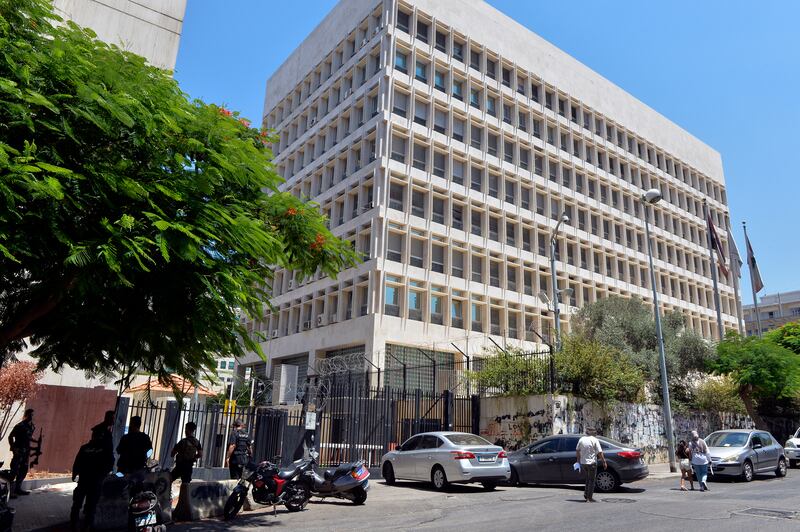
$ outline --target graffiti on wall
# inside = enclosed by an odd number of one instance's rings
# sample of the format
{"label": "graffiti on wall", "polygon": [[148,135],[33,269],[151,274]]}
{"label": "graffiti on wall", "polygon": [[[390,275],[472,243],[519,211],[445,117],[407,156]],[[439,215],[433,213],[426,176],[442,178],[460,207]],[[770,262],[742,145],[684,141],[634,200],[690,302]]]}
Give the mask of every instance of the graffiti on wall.
{"label": "graffiti on wall", "polygon": [[[574,434],[584,432],[587,427],[593,427],[602,435],[642,450],[648,463],[663,462],[667,460],[667,446],[661,406],[648,404],[617,403],[604,405],[573,396],[558,395],[550,399],[543,395],[522,397],[505,397],[483,398],[481,405],[481,433],[485,438],[510,450],[517,449],[551,434]],[[673,429],[677,439],[686,439],[691,429],[706,434],[720,429],[754,427],[748,416],[730,413],[704,412],[673,414]]]}

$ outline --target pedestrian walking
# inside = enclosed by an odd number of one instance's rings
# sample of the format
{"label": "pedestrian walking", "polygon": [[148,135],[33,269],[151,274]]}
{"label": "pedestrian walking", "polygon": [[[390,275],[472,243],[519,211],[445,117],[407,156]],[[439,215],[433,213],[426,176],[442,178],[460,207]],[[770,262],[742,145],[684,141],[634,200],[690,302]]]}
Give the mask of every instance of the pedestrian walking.
{"label": "pedestrian walking", "polygon": [[30,492],[22,489],[22,484],[26,477],[29,469],[31,450],[31,444],[35,428],[33,421],[34,409],[26,409],[23,415],[23,419],[10,432],[8,440],[10,449],[12,453],[12,460],[10,466],[10,480],[11,498],[15,498],[19,495],[29,495]]}
{"label": "pedestrian walking", "polygon": [[578,467],[584,471],[586,475],[586,480],[584,494],[584,498],[586,502],[596,502],[593,498],[597,469],[597,462],[598,458],[602,461],[604,470],[607,469],[607,463],[605,458],[599,441],[596,437],[596,429],[592,428],[586,428],[586,435],[580,438],[576,447],[576,456]]}
{"label": "pedestrian walking", "polygon": [[195,436],[197,425],[193,422],[188,422],[185,426],[185,437],[178,442],[172,450],[171,455],[175,460],[175,466],[171,472],[171,480],[181,479],[182,484],[186,484],[190,483],[192,479],[193,467],[196,460],[202,457],[202,446],[199,440]]}
{"label": "pedestrian walking", "polygon": [[72,472],[72,481],[75,482],[77,477],[77,486],[73,492],[73,502],[70,517],[70,526],[72,531],[76,532],[79,528],[79,514],[82,506],[84,513],[84,520],[80,530],[85,531],[93,529],[95,511],[100,497],[101,489],[104,478],[112,471],[114,463],[113,452],[110,452],[104,440],[106,429],[101,427],[92,431],[91,441],[81,447],[75,459]]}
{"label": "pedestrian walking", "polygon": [[676,451],[676,455],[679,459],[679,466],[681,474],[680,485],[680,491],[687,491],[684,481],[688,480],[692,491],[694,490],[691,461],[691,452],[687,443],[684,439],[679,441]]}
{"label": "pedestrian walking", "polygon": [[709,491],[707,483],[707,477],[710,460],[708,454],[708,448],[706,443],[699,435],[697,431],[692,431],[691,436],[691,441],[689,445],[689,449],[691,454],[691,462],[700,487],[700,491]]}
{"label": "pedestrian walking", "polygon": [[243,429],[243,425],[241,421],[235,420],[233,424],[233,431],[229,437],[226,458],[226,464],[229,468],[231,479],[240,479],[243,471],[244,466],[250,462],[252,455],[252,441],[248,433]]}
{"label": "pedestrian walking", "polygon": [[141,431],[141,416],[133,416],[130,420],[129,430],[127,434],[123,435],[117,448],[117,452],[119,456],[117,463],[117,468],[120,473],[125,474],[129,474],[140,471],[146,468],[148,459],[147,452],[153,448],[151,440],[149,436]]}

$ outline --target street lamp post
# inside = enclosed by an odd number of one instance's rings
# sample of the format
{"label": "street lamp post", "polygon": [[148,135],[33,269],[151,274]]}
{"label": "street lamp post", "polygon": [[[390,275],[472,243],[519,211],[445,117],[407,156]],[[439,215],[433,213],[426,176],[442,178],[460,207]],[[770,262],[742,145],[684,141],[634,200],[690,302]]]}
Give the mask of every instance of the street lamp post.
{"label": "street lamp post", "polygon": [[569,223],[570,220],[565,211],[561,216],[550,237],[550,257],[551,269],[552,293],[555,333],[555,340],[554,345],[557,352],[561,350],[560,308],[559,303],[559,292],[557,283],[556,260],[555,256],[556,248],[556,240],[558,231],[562,223]]}
{"label": "street lamp post", "polygon": [[662,198],[661,192],[654,188],[644,193],[641,198],[644,211],[644,217],[649,263],[651,284],[653,295],[654,314],[660,359],[660,367],[662,391],[663,411],[668,447],[669,463],[671,472],[676,472],[674,435],[672,425],[672,418],[665,355],[665,351],[659,307],[659,303],[653,259],[652,245],[649,226],[649,206],[658,203]]}

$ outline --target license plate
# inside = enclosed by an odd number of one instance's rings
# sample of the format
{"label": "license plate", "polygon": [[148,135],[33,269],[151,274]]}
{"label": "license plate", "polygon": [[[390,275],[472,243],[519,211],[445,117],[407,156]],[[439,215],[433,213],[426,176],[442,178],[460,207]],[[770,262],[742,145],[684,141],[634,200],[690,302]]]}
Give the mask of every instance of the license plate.
{"label": "license plate", "polygon": [[481,462],[494,462],[497,458],[493,455],[479,455],[478,457],[478,461]]}
{"label": "license plate", "polygon": [[137,527],[152,525],[156,524],[156,517],[155,513],[149,513],[144,515],[138,516],[135,519],[135,523]]}

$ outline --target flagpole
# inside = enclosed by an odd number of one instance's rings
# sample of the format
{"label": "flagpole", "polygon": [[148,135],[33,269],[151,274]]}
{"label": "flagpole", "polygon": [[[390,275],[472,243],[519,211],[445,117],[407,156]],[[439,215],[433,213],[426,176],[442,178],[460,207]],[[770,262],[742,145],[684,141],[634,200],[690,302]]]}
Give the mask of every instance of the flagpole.
{"label": "flagpole", "polygon": [[[742,319],[742,306],[739,291],[739,281],[741,274],[740,256],[738,252],[738,246],[736,246],[729,221],[726,221],[726,227],[728,234],[728,243],[729,259],[733,276],[733,285],[735,301],[737,322],[737,328],[740,336],[744,336],[744,333]],[[737,257],[733,257],[733,250],[735,246],[737,250]],[[735,267],[735,273],[733,270]]]}
{"label": "flagpole", "polygon": [[751,286],[754,308],[757,324],[757,334],[760,338],[762,335],[762,331],[760,315],[754,281],[753,280],[753,273],[752,264],[750,258],[750,254],[751,246],[749,246],[749,239],[747,235],[746,222],[742,221],[746,242],[748,246],[748,268],[750,275]]}
{"label": "flagpole", "polygon": [[714,298],[716,309],[717,320],[719,340],[724,339],[724,330],[721,313],[721,308],[717,272],[717,266],[714,257],[714,252],[712,238],[710,231],[709,221],[710,217],[708,207],[706,201],[704,200],[703,205],[707,228],[707,241],[709,249],[710,266],[711,266],[714,294]]}

